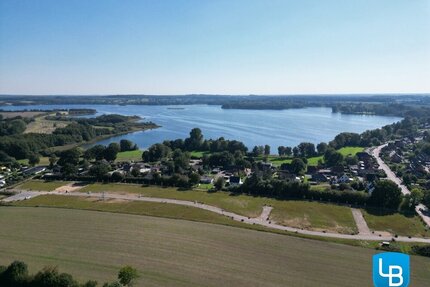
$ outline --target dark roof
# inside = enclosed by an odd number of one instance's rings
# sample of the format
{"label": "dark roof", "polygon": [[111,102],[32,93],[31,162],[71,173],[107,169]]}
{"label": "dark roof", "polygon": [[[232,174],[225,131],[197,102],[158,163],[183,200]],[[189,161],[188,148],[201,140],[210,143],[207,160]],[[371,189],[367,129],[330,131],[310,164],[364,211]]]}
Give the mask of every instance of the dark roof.
{"label": "dark roof", "polygon": [[230,183],[240,183],[240,177],[236,176],[231,176],[230,179]]}

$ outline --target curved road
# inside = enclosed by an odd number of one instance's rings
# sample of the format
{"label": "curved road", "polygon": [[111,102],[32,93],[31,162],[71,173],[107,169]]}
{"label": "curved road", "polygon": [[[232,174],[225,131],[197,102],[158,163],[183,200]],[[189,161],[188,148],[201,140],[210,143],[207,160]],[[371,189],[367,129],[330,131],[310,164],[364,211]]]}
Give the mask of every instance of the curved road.
{"label": "curved road", "polygon": [[[277,224],[266,219],[268,218],[272,207],[264,207],[263,210],[262,215],[256,218],[251,218],[234,213],[226,211],[220,208],[202,203],[182,200],[148,197],[131,194],[96,193],[87,194],[80,192],[54,192],[26,192],[25,195],[31,197],[46,194],[51,194],[67,196],[92,197],[102,199],[113,199],[139,201],[174,204],[198,208],[229,217],[233,220],[249,224],[259,225],[269,228],[307,235],[333,238],[359,240],[390,241],[394,237],[381,236],[374,234],[359,234],[353,235],[314,231],[298,229]],[[424,238],[409,237],[399,236],[395,241],[408,242],[413,242],[430,243],[430,239]],[[8,201],[18,200],[16,199],[8,198]]]}
{"label": "curved road", "polygon": [[[384,144],[382,145],[377,147],[371,150],[371,154],[375,157],[380,168],[381,169],[386,173],[388,179],[389,179],[396,183],[399,187],[404,195],[410,194],[411,193],[407,187],[403,184],[401,179],[399,179],[396,175],[382,159],[380,155],[381,150],[389,144]],[[426,225],[430,227],[430,213],[427,207],[422,204],[420,204],[416,207],[416,211],[425,223]]]}

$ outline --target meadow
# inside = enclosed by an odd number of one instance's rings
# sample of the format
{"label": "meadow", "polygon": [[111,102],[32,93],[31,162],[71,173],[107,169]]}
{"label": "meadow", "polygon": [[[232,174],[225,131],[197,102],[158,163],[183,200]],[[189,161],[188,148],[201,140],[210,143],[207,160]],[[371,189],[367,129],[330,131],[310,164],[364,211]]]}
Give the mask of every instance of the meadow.
{"label": "meadow", "polygon": [[[94,183],[89,184],[78,190],[84,194],[88,192],[97,193],[106,192],[124,194],[133,194],[151,197],[166,198],[200,202],[242,215],[250,217],[259,217],[265,204],[274,207],[269,219],[282,225],[312,230],[334,232],[349,234],[356,233],[357,229],[350,207],[314,201],[294,200],[278,200],[270,198],[242,195],[234,195],[227,192],[212,192],[204,190],[180,190],[176,188],[155,186],[145,186],[134,184],[111,184]],[[370,229],[376,231],[387,231],[395,235],[426,237],[430,237],[430,233],[421,221],[419,217],[415,216],[409,217],[399,213],[388,215],[379,215],[362,210]],[[71,183],[58,181],[49,182],[30,180],[19,186],[17,188],[45,191],[51,191],[59,187]],[[117,212],[125,211],[127,208],[123,205]],[[176,217],[169,213],[164,213],[166,217]],[[191,220],[199,220],[199,215]]]}
{"label": "meadow", "polygon": [[[57,266],[62,272],[69,272],[81,280],[95,279],[101,282],[114,280],[118,268],[127,264],[137,268],[142,277],[136,286],[312,286],[372,286],[371,273],[371,257],[376,251],[368,249],[250,230],[219,225],[161,218],[78,210],[50,208],[0,207],[0,225],[3,231],[0,237],[1,265],[9,264],[12,260],[23,260],[28,263],[31,271],[39,270],[45,266]],[[411,256],[413,266],[411,280],[414,287],[427,286],[430,279],[430,258]]]}
{"label": "meadow", "polygon": [[254,197],[246,195],[235,195],[225,192],[209,192],[201,190],[179,190],[175,188],[163,188],[156,186],[148,186],[144,187],[139,185],[121,184],[89,184],[79,191],[84,192],[103,192],[134,193],[152,197],[169,198],[192,201],[196,201],[219,207],[245,216],[256,217],[260,215],[264,205],[270,205],[274,207],[272,214],[270,218],[281,224],[302,228],[317,230],[324,230],[349,234],[356,231],[356,226],[352,216],[350,208],[342,206],[337,206],[315,202],[303,201],[291,201],[279,200],[261,197]]}
{"label": "meadow", "polygon": [[402,214],[398,213],[390,214],[382,214],[371,209],[368,210],[362,210],[363,215],[367,223],[370,230],[377,231],[387,231],[395,235],[401,235],[417,237],[430,237],[430,230],[425,227],[418,215],[406,216]]}

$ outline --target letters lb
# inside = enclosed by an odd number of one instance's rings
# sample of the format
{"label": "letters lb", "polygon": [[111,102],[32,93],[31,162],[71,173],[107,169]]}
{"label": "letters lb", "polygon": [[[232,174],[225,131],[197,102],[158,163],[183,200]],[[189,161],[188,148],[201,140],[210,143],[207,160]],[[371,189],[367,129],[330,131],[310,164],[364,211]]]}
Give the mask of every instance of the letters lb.
{"label": "letters lb", "polygon": [[409,286],[410,278],[410,259],[408,255],[402,253],[388,252],[386,253],[380,253],[373,256],[373,281],[375,287],[405,287]]}

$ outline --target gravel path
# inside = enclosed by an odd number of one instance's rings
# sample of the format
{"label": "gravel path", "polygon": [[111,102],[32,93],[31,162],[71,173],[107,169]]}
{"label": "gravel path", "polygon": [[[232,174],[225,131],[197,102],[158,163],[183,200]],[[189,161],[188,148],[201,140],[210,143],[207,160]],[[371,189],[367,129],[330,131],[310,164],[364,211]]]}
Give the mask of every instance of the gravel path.
{"label": "gravel path", "polygon": [[371,233],[371,232],[364,218],[362,213],[359,209],[351,208],[352,213],[358,229],[360,235],[370,235]]}

